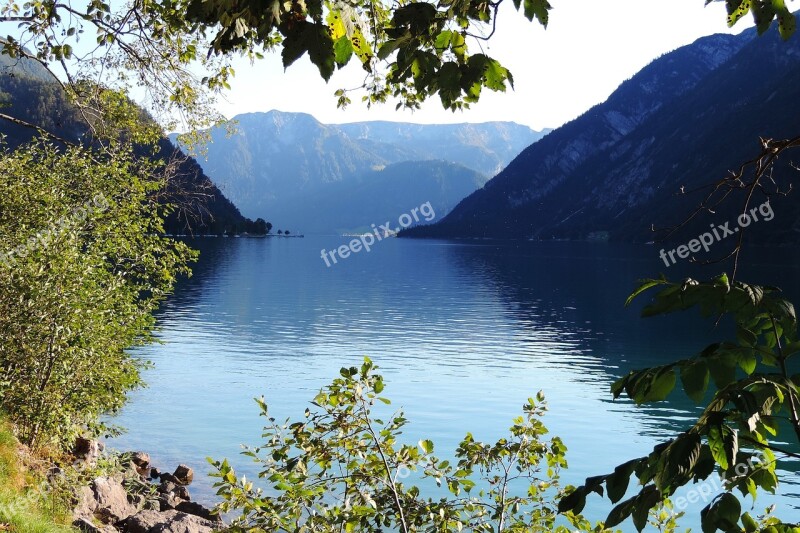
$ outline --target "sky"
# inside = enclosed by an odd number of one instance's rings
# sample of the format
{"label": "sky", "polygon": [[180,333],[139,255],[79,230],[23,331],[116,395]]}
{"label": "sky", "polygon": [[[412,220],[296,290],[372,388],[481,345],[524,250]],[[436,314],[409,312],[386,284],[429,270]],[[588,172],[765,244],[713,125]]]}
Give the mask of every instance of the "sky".
{"label": "sky", "polygon": [[[234,63],[236,75],[224,100],[217,107],[228,118],[243,113],[277,110],[309,113],[324,123],[384,120],[425,123],[481,122],[498,120],[519,122],[537,130],[561,125],[606,99],[617,86],[659,56],[706,35],[717,33],[739,33],[751,24],[744,20],[731,29],[727,28],[724,2],[713,2],[706,7],[703,0],[550,0],[553,5],[547,30],[516,12],[510,2],[503,3],[496,33],[488,44],[483,44],[485,53],[497,59],[513,73],[515,89],[504,93],[483,92],[480,101],[467,111],[452,112],[443,109],[437,97],[417,111],[396,111],[394,102],[368,108],[356,97],[346,110],[337,109],[334,90],[359,86],[364,74],[355,60],[326,83],[305,56],[284,71],[279,53],[272,53],[254,64],[242,59]],[[477,50],[477,42],[468,42],[472,51]]]}

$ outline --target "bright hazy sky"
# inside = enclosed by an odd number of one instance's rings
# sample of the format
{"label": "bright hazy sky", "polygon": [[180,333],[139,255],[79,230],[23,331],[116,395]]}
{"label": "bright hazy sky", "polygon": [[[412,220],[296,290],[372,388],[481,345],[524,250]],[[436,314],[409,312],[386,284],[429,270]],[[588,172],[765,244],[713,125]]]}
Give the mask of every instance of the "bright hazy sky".
{"label": "bright hazy sky", "polygon": [[[278,52],[252,65],[244,60],[237,62],[232,88],[218,109],[229,118],[237,114],[275,109],[310,113],[325,124],[369,120],[386,120],[431,123],[511,120],[539,129],[558,126],[576,117],[593,105],[604,101],[619,84],[659,56],[705,35],[726,32],[738,33],[747,27],[750,19],[741,21],[733,30],[726,27],[724,2],[715,2],[705,7],[703,0],[550,0],[554,7],[546,31],[537,23],[530,23],[506,1],[499,18],[497,33],[483,49],[510,69],[515,78],[515,90],[504,93],[483,92],[480,102],[467,111],[454,113],[442,109],[438,98],[426,104],[420,112],[394,111],[394,103],[366,108],[357,97],[346,110],[337,109],[333,93],[337,88],[359,86],[364,74],[355,60],[326,84],[305,55],[284,72]],[[476,50],[477,43],[468,41],[471,50]]]}

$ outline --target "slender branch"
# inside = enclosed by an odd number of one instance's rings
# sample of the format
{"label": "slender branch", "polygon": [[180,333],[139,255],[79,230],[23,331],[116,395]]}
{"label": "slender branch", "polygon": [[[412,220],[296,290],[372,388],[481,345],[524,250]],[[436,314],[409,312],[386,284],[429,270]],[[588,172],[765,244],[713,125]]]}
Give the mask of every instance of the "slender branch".
{"label": "slender branch", "polygon": [[[798,407],[796,403],[795,395],[790,388],[787,392],[789,399],[791,418],[791,422],[799,443],[800,443],[800,415],[798,415]],[[780,364],[781,372],[785,380],[789,380],[789,376],[786,362],[777,328],[774,317],[770,315],[770,318],[775,336],[778,350],[778,360]]]}
{"label": "slender branch", "polygon": [[[677,225],[663,228],[650,227],[653,232],[666,232],[659,240],[667,240],[678,231],[685,227],[701,213],[715,213],[715,209],[721,205],[736,191],[746,190],[746,197],[740,213],[746,213],[755,192],[759,190],[769,198],[772,194],[785,195],[792,191],[791,183],[788,190],[783,190],[775,183],[772,174],[775,162],[786,151],[800,147],[800,135],[782,140],[760,138],[761,150],[757,156],[746,161],[728,175],[718,181],[687,191],[682,186],[678,194],[691,194],[705,190],[709,190],[697,206]],[[704,264],[718,263],[733,258],[734,264],[732,280],[735,276],[738,268],[738,261],[742,246],[745,231],[740,231],[736,243],[731,252],[721,258],[707,260],[699,263]],[[774,186],[765,187],[765,180],[771,182]],[[791,166],[797,170],[797,166]]]}
{"label": "slender branch", "polygon": [[67,140],[44,129],[31,123],[3,113],[0,113],[0,119],[2,119],[23,127],[35,130],[35,131],[52,139],[70,146],[79,146],[75,143]]}
{"label": "slender branch", "polygon": [[757,447],[768,449],[775,452],[781,453],[789,457],[800,459],[800,453],[793,452],[771,444],[767,443],[760,442],[745,435],[740,435],[739,438]]}
{"label": "slender branch", "polygon": [[362,411],[368,432],[370,433],[375,443],[382,462],[386,471],[389,487],[396,505],[403,533],[409,533],[409,531],[404,514],[403,506],[398,493],[395,481],[391,473],[391,469],[382,448],[381,443],[372,426],[366,407],[366,400],[361,396]]}

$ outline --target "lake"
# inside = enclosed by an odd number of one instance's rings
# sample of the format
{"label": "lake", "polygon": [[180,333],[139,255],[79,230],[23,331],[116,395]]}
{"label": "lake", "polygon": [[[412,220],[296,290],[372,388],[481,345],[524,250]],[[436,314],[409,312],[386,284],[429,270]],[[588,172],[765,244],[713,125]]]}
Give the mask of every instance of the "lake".
{"label": "lake", "polygon": [[[136,350],[136,355],[155,363],[144,375],[150,387],[133,393],[130,403],[114,421],[130,431],[110,444],[116,448],[149,450],[156,465],[171,469],[180,461],[207,472],[206,456],[230,459],[241,473],[253,473],[250,461],[239,455],[241,443],[258,444],[263,420],[253,399],[264,394],[274,416],[299,418],[318,390],[338,375],[339,367],[358,365],[367,354],[380,368],[387,384],[384,394],[411,419],[404,433],[410,443],[426,437],[435,441],[437,454],[446,457],[469,430],[479,439],[492,440],[502,437],[527,398],[543,390],[550,406],[544,423],[567,444],[570,468],[563,474],[563,483],[580,484],[586,476],[607,473],[623,461],[648,453],[654,444],[688,425],[699,409],[679,393],[657,407],[634,408],[627,400],[611,401],[610,383],[629,370],[693,355],[711,341],[724,339],[729,331],[701,320],[697,312],[645,320],[638,317],[643,300],[627,309],[622,305],[638,279],[665,273],[672,278],[710,276],[723,267],[663,266],[656,246],[597,243],[474,243],[388,239],[328,267],[319,255],[350,240],[342,236],[300,238],[209,238],[190,241],[202,254],[192,278],[181,283],[159,313],[161,343]],[[782,286],[800,302],[800,257],[789,249],[749,251],[740,279]],[[786,519],[800,515],[800,487],[796,473],[785,478],[776,498],[758,498],[756,511],[775,501],[779,515]],[[208,503],[215,501],[210,480],[199,474],[191,488],[193,496]],[[586,515],[599,520],[611,509],[608,499],[589,498]],[[689,508],[696,516],[703,502]],[[780,467],[797,471],[797,466],[784,463]]]}

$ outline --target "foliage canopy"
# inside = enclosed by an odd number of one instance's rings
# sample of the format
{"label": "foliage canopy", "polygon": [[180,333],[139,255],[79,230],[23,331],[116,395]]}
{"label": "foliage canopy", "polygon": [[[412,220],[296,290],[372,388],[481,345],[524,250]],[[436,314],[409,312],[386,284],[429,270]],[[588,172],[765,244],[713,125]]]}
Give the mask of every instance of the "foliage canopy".
{"label": "foliage canopy", "polygon": [[[445,0],[395,3],[375,0],[133,0],[123,6],[92,0],[83,5],[74,1],[36,0],[22,4],[8,0],[0,7],[0,21],[17,25],[2,44],[2,54],[33,57],[64,81],[64,85],[91,115],[93,85],[80,85],[83,79],[125,93],[133,91],[142,97],[143,103],[170,127],[183,119],[191,129],[218,118],[210,105],[216,92],[227,87],[232,74],[231,58],[238,53],[255,60],[270,51],[279,50],[286,68],[306,54],[325,80],[352,61],[364,69],[363,99],[368,104],[393,100],[400,106],[415,108],[426,99],[437,95],[446,109],[459,109],[477,101],[483,89],[502,91],[513,84],[512,74],[496,59],[484,53],[480,44],[494,36],[503,0]],[[789,38],[797,25],[784,0],[726,0],[729,25],[735,24],[749,13],[762,33],[775,21],[782,36]],[[513,7],[529,20],[546,27],[553,7],[548,0],[512,0]],[[339,105],[349,104],[351,90],[336,90]]]}

